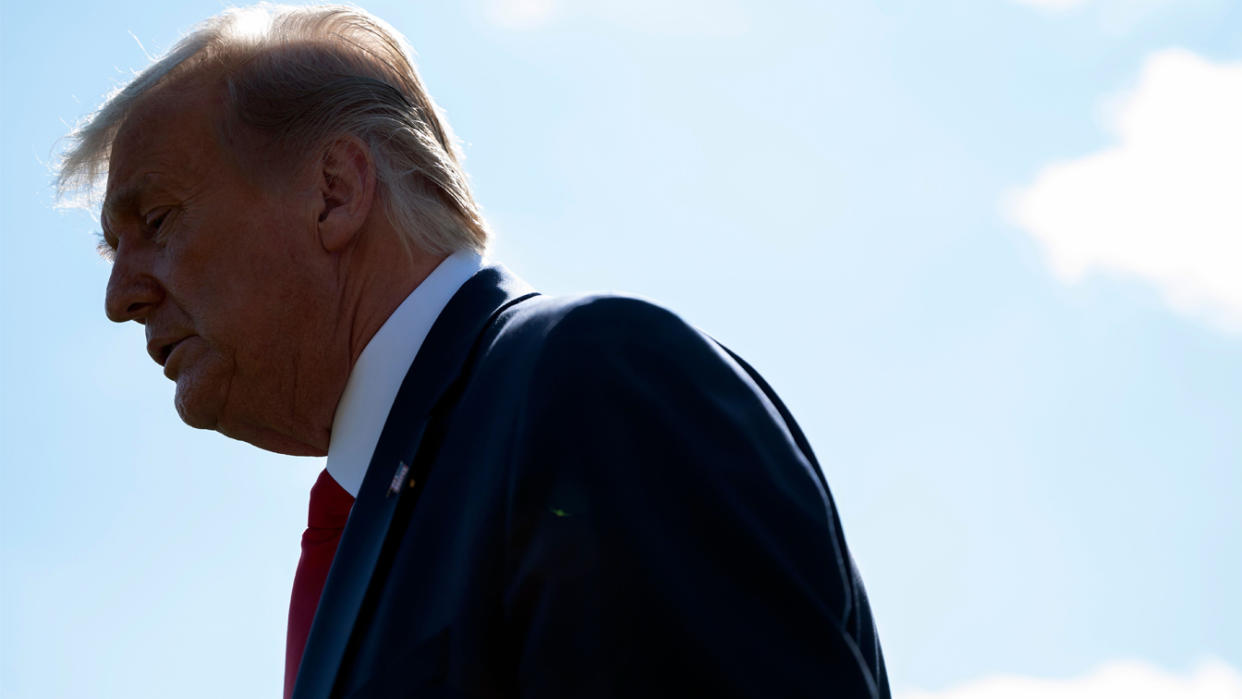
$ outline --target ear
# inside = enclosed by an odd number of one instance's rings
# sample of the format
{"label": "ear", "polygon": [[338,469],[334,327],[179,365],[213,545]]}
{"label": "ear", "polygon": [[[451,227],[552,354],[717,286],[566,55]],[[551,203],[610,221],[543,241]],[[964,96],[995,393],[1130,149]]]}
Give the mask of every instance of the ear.
{"label": "ear", "polygon": [[325,250],[332,252],[340,251],[352,243],[362,230],[370,213],[375,198],[376,178],[374,164],[369,147],[355,136],[348,135],[331,142],[323,153],[319,171],[318,230],[321,244]]}

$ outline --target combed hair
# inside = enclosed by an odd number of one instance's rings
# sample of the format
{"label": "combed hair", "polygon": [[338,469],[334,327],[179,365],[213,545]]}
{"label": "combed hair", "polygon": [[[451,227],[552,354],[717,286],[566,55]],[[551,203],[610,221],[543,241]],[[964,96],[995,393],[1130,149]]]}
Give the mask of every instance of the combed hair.
{"label": "combed hair", "polygon": [[380,196],[390,221],[413,246],[432,254],[444,254],[467,248],[484,250],[489,233],[461,165],[462,157],[445,118],[422,86],[404,38],[388,24],[358,8],[343,6],[293,7],[264,3],[250,7],[230,9],[201,23],[166,54],[106,99],[102,106],[72,131],[56,179],[58,201],[89,205],[101,179],[105,178],[115,136],[137,102],[153,90],[199,79],[221,79],[227,92],[223,129],[228,132],[232,120],[262,135],[283,162],[292,165],[336,137],[350,133],[367,143],[372,152]]}

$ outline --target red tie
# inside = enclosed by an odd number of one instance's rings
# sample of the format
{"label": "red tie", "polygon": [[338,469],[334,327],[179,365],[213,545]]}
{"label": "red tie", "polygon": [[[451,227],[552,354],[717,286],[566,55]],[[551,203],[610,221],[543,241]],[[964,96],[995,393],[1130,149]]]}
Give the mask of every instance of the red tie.
{"label": "red tie", "polygon": [[290,699],[309,632],[330,567],[354,500],[352,496],[337,483],[325,468],[310,491],[308,524],[301,541],[302,550],[293,585],[288,619],[284,692],[285,699]]}

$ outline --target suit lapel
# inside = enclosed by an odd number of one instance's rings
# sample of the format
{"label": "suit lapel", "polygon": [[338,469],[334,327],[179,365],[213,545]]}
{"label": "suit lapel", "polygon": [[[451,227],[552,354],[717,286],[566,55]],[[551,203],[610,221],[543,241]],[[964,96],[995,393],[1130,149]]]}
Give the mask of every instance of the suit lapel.
{"label": "suit lapel", "polygon": [[332,691],[397,507],[403,499],[416,497],[419,484],[409,488],[411,473],[398,472],[413,465],[430,416],[461,375],[464,365],[481,333],[503,309],[534,294],[532,289],[500,266],[484,268],[463,285],[438,317],[404,379],[389,414],[366,473],[333,562],[310,631],[295,686],[293,699],[327,699]]}

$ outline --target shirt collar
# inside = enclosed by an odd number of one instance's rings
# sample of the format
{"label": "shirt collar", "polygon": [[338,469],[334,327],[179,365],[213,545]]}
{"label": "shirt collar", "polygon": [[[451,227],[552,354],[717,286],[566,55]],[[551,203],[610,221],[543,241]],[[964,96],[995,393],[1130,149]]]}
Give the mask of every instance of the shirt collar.
{"label": "shirt collar", "polygon": [[475,252],[463,249],[450,255],[418,285],[394,311],[366,345],[352,369],[334,416],[326,468],[333,478],[350,494],[356,496],[396,395],[405,376],[434,322],[452,297],[465,282],[483,267],[482,256]]}

